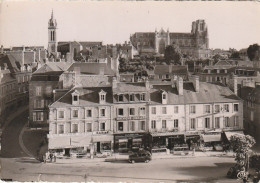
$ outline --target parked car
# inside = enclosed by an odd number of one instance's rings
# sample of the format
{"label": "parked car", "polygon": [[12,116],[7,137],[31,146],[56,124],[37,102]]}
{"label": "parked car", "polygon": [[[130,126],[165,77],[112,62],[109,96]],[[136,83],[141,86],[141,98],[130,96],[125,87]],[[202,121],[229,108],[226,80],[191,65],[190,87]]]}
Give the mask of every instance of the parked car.
{"label": "parked car", "polygon": [[144,150],[140,151],[133,153],[129,155],[129,162],[131,163],[140,162],[144,162],[149,163],[147,162],[151,161],[152,157],[151,159],[151,153],[149,151],[145,151]]}

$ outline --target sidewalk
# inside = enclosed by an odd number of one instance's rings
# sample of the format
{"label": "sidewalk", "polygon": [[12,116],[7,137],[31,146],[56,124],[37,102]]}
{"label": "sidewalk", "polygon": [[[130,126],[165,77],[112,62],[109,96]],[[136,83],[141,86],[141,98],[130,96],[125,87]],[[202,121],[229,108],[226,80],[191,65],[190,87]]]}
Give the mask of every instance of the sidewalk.
{"label": "sidewalk", "polygon": [[[127,163],[129,155],[123,155],[116,153],[106,158],[97,158],[92,159],[84,157],[82,158],[77,158],[59,159],[57,158],[55,163],[53,162],[55,164],[72,164],[89,163],[108,162],[122,161],[126,161]],[[220,152],[195,152],[195,155],[190,154],[188,155],[182,155],[164,154],[160,154],[162,153],[155,154],[155,152],[152,156],[152,160],[165,159],[183,158],[187,158],[206,157],[233,157],[233,153],[231,152],[226,153]],[[49,164],[53,164],[51,163],[46,163]]]}
{"label": "sidewalk", "polygon": [[2,131],[6,130],[5,129],[9,124],[12,120],[24,112],[29,109],[29,108],[28,104],[27,106],[23,106],[19,108],[14,112],[12,114],[8,116],[2,128]]}

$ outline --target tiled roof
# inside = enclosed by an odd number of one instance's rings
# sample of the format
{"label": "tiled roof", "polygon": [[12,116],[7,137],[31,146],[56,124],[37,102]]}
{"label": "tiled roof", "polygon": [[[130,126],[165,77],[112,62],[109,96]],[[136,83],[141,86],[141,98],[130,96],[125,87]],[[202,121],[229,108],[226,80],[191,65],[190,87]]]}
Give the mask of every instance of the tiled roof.
{"label": "tiled roof", "polygon": [[106,63],[74,63],[66,70],[70,71],[74,71],[75,66],[76,67],[80,67],[80,69],[81,73],[85,74],[94,75],[99,75],[102,67],[104,68],[104,75],[113,75],[115,74],[113,70],[110,70],[112,69],[108,67]]}
{"label": "tiled roof", "polygon": [[62,71],[49,71],[51,72],[37,73],[33,73],[31,79],[31,81],[59,81],[59,79],[60,75],[64,72]]}
{"label": "tiled roof", "polygon": [[155,74],[168,74],[169,72],[169,67],[172,67],[172,72],[170,73],[175,74],[187,74],[188,70],[187,72],[187,66],[171,65],[156,65],[154,71]]}
{"label": "tiled roof", "polygon": [[19,71],[19,68],[18,67],[20,66],[19,62],[16,61],[12,56],[8,55],[2,55],[0,58],[0,67],[3,68],[4,68],[5,64],[6,64],[11,73],[14,73]]}
{"label": "tiled roof", "polygon": [[84,106],[96,104],[99,104],[99,92],[102,90],[107,93],[106,96],[106,102],[107,104],[111,104],[113,102],[112,93],[112,88],[110,87],[93,87],[89,88],[73,88],[62,97],[56,101],[50,106],[53,107],[65,107],[72,106],[72,95],[71,95],[75,90],[80,93],[79,98],[79,106]]}
{"label": "tiled roof", "polygon": [[168,94],[168,104],[187,104],[200,103],[221,102],[231,102],[240,100],[229,88],[221,85],[214,84],[202,82],[200,82],[200,87],[199,92],[195,92],[194,85],[190,82],[184,82],[183,87],[183,95],[178,95],[178,92],[176,87],[172,87],[171,85],[167,85],[153,86],[153,88],[150,93],[151,99],[151,103],[154,104],[160,104],[161,102],[161,90],[166,91]]}
{"label": "tiled roof", "polygon": [[44,65],[34,72],[35,73],[42,73],[54,71],[64,71],[68,69],[68,67],[72,65],[72,63],[66,62],[48,62],[44,64]]}

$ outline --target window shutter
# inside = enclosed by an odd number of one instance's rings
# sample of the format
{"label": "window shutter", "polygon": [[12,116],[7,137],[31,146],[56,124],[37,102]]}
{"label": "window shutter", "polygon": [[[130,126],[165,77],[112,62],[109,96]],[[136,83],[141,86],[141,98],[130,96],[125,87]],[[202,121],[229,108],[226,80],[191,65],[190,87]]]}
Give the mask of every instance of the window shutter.
{"label": "window shutter", "polygon": [[43,121],[43,116],[44,118],[43,114],[44,115],[42,111],[41,113],[41,121]]}

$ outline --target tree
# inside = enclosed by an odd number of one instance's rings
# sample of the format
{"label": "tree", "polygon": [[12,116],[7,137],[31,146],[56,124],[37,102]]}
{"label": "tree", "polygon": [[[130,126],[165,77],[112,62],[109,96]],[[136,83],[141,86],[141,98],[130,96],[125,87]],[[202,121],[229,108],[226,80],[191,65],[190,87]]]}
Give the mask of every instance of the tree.
{"label": "tree", "polygon": [[173,64],[178,64],[180,65],[181,63],[182,55],[180,50],[178,46],[176,45],[178,44],[173,43],[173,44],[166,47],[164,56],[165,60],[168,65]]}
{"label": "tree", "polygon": [[[246,175],[244,174],[248,171],[249,167],[249,153],[254,144],[256,143],[254,138],[252,136],[248,135],[232,135],[230,139],[230,143],[233,150],[236,154],[235,159],[237,163],[235,167],[237,167],[239,168],[239,172],[237,176],[240,174],[244,176]],[[246,178],[244,177],[239,177],[242,178]]]}
{"label": "tree", "polygon": [[235,59],[239,59],[240,57],[240,55],[238,51],[236,51],[232,53],[230,57],[231,58]]}
{"label": "tree", "polygon": [[252,61],[256,59],[259,59],[259,55],[260,47],[258,44],[252,44],[254,45],[250,45],[247,50],[247,54],[250,60]]}

